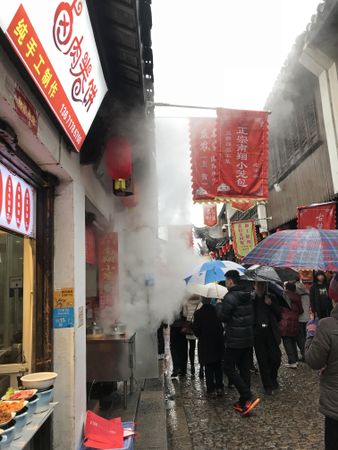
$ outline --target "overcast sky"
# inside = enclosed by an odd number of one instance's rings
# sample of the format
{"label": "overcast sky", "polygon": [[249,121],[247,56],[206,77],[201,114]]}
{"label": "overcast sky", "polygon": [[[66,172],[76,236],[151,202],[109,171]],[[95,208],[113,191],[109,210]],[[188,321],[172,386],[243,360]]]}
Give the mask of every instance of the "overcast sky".
{"label": "overcast sky", "polygon": [[[156,102],[242,109],[262,109],[284,62],[297,36],[304,31],[320,0],[153,0],[152,5],[153,22],[152,37],[154,57],[155,97]],[[158,158],[163,162],[158,166],[165,169],[169,156],[181,166],[187,166],[186,185],[190,190],[189,169],[189,150],[186,139],[172,149],[172,156],[168,155],[168,148],[162,144],[166,137],[165,122],[171,119],[158,119],[157,124],[157,146]],[[206,115],[202,112],[157,108],[156,116]],[[166,183],[160,184],[160,205],[165,193]],[[180,125],[185,126],[185,120]]]}

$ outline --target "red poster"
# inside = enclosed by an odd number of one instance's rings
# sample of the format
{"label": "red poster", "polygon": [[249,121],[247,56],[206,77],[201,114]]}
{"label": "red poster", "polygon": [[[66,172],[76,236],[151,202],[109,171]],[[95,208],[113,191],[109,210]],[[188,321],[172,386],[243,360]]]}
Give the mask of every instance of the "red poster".
{"label": "red poster", "polygon": [[220,149],[220,173],[219,182],[216,188],[216,194],[219,199],[223,201],[228,201],[232,199],[261,200],[266,200],[268,196],[268,116],[266,112],[247,111],[224,109],[217,109],[218,123],[217,129],[218,137],[218,145]]}
{"label": "red poster", "polygon": [[217,135],[216,126],[217,122],[215,118],[190,118],[190,141],[191,153],[192,175],[192,179],[193,201],[209,201],[215,199],[215,187],[218,183],[220,170],[219,169],[219,153],[217,150]]}
{"label": "red poster", "polygon": [[12,219],[13,207],[13,185],[11,176],[9,175],[7,179],[6,186],[5,196],[6,202],[6,215],[7,223],[10,224]]}
{"label": "red poster", "polygon": [[26,231],[28,231],[30,226],[31,214],[31,209],[30,194],[28,189],[26,188],[25,192],[24,201],[24,223]]}
{"label": "red poster", "polygon": [[94,228],[90,226],[86,226],[85,234],[86,254],[86,263],[89,264],[95,265],[97,261],[96,254],[96,240]]}
{"label": "red poster", "polygon": [[298,229],[312,228],[325,229],[336,229],[336,203],[332,202],[333,203],[318,204],[310,206],[298,208]]}
{"label": "red poster", "polygon": [[216,205],[205,204],[204,206],[203,204],[204,224],[210,227],[215,226],[218,222],[217,212],[217,208]]}
{"label": "red poster", "polygon": [[15,202],[15,214],[17,227],[20,228],[22,217],[22,191],[20,181],[17,185],[16,191]]}
{"label": "red poster", "polygon": [[98,240],[98,258],[99,280],[99,300],[101,308],[108,307],[116,307],[118,300],[118,234],[115,232],[109,232],[99,235]]}

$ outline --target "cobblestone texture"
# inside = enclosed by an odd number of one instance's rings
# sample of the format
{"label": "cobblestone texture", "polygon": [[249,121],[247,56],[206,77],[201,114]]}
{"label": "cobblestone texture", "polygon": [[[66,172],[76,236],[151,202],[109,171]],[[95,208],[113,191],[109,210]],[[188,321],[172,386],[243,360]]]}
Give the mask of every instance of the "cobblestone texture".
{"label": "cobblestone texture", "polygon": [[[166,394],[168,434],[168,450],[207,450],[212,449],[235,450],[259,450],[268,449],[291,450],[323,450],[323,417],[318,411],[318,374],[301,363],[297,370],[282,367],[280,371],[280,388],[277,393],[270,397],[263,396],[259,375],[253,375],[252,380],[253,390],[261,399],[261,403],[249,417],[242,417],[232,409],[232,404],[239,399],[236,390],[226,388],[224,397],[209,399],[206,395],[204,384],[198,377],[194,378],[188,374],[186,378],[182,380],[166,378]],[[169,362],[166,375],[170,374]]]}

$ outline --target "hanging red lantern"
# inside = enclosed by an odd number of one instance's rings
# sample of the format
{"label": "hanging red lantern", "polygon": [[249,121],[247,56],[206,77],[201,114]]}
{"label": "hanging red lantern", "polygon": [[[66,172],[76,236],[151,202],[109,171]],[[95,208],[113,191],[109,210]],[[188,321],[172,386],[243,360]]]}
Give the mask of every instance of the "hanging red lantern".
{"label": "hanging red lantern", "polygon": [[106,141],[105,152],[107,173],[113,180],[113,187],[115,195],[133,195],[130,189],[132,170],[132,149],[127,139],[121,136],[112,136]]}

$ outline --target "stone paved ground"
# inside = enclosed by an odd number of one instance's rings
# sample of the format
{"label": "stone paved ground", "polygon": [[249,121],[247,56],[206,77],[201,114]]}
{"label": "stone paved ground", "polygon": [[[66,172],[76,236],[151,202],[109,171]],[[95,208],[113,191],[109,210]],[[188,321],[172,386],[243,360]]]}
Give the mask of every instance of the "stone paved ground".
{"label": "stone paved ground", "polygon": [[[253,375],[252,380],[254,392],[261,397],[261,404],[250,417],[242,417],[232,410],[232,405],[238,398],[236,391],[227,389],[224,398],[207,399],[204,384],[197,378],[193,378],[188,374],[186,378],[181,380],[166,378],[166,393],[168,440],[168,450],[211,450],[215,449],[232,450],[258,450],[269,449],[292,450],[323,450],[323,417],[318,411],[318,375],[303,363],[295,370],[282,367],[280,371],[280,391],[271,397],[262,397],[259,375]],[[170,361],[166,373],[170,375]]]}

